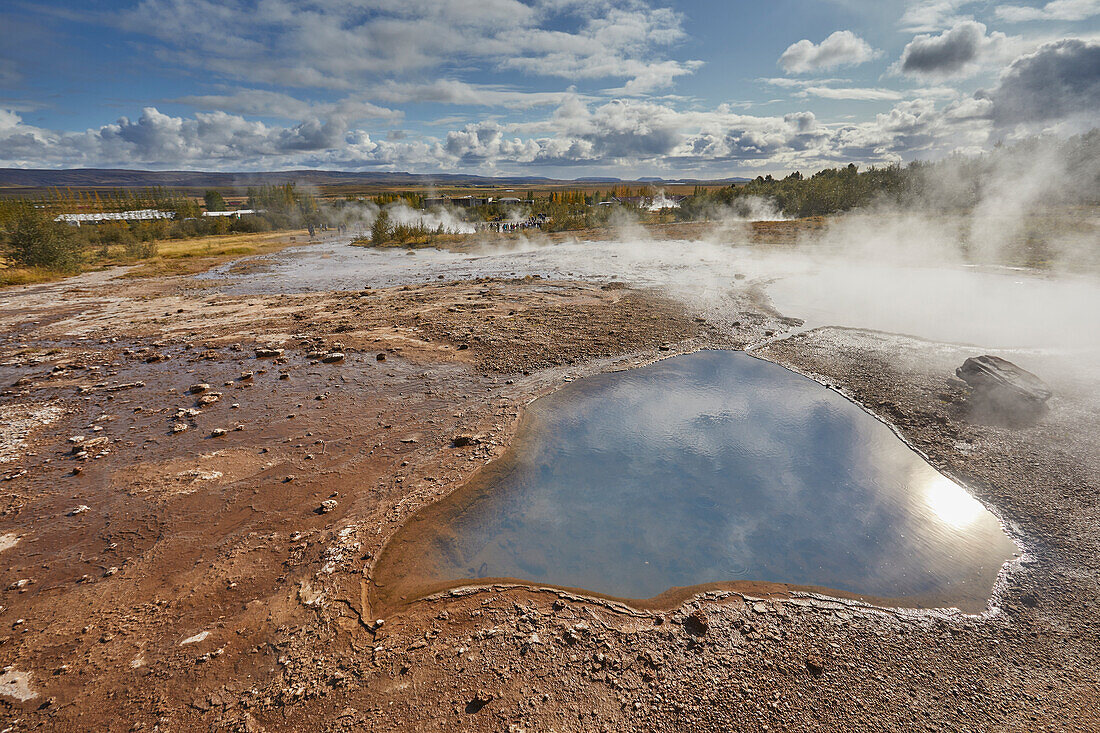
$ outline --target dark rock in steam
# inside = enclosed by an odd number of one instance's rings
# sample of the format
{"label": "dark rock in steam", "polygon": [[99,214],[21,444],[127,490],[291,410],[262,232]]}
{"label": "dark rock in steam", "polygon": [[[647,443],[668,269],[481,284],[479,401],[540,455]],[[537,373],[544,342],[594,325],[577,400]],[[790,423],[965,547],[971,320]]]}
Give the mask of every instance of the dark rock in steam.
{"label": "dark rock in steam", "polygon": [[965,382],[973,391],[969,400],[974,414],[984,419],[1013,424],[1030,421],[1040,416],[1045,409],[1045,404],[1052,394],[1050,388],[1037,376],[1004,359],[989,355],[968,358],[956,371],[956,376]]}

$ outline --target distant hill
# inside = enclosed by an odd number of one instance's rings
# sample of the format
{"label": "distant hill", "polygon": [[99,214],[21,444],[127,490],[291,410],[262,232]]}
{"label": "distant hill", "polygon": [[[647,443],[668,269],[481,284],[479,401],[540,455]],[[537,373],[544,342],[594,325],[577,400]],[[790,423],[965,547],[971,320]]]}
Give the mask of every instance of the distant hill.
{"label": "distant hill", "polygon": [[[43,188],[55,187],[92,188],[142,188],[160,186],[174,188],[235,187],[292,183],[309,183],[317,185],[349,185],[422,186],[436,184],[451,186],[496,186],[567,185],[571,183],[628,183],[632,181],[611,177],[594,177],[578,178],[573,181],[531,176],[512,176],[490,177],[465,174],[415,174],[404,172],[357,172],[314,170],[259,172],[152,171],[117,169],[8,169],[0,169],[0,187]],[[691,179],[666,180],[657,178],[644,178],[635,182],[678,184],[725,184],[750,180],[742,178],[730,178],[713,180]]]}
{"label": "distant hill", "polygon": [[657,177],[642,177],[635,180],[635,182],[656,185],[690,185],[694,184],[703,185],[711,185],[741,183],[747,183],[754,179],[741,177],[731,177],[716,179],[702,179],[690,178],[668,179]]}
{"label": "distant hill", "polygon": [[270,172],[155,171],[112,169],[75,169],[61,170],[0,168],[0,185],[31,187],[139,187],[162,186],[168,187],[239,186],[293,183],[310,183],[321,185],[362,184],[397,185],[424,185],[437,182],[455,185],[552,183],[553,179],[542,177],[489,177],[461,174],[437,174],[425,175],[400,172],[353,172],[314,170],[301,170]]}

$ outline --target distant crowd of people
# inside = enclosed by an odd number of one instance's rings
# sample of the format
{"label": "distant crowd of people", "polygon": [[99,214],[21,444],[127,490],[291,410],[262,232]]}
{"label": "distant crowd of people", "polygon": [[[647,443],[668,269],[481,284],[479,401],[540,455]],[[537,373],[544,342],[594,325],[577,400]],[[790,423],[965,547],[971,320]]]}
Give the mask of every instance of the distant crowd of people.
{"label": "distant crowd of people", "polygon": [[530,217],[524,220],[506,220],[502,219],[479,222],[474,222],[475,229],[479,231],[512,232],[532,228],[540,228],[551,219],[546,214],[539,214]]}
{"label": "distant crowd of people", "polygon": [[310,224],[307,227],[308,233],[310,237],[313,237],[318,229],[323,232],[330,231],[334,231],[341,235],[346,234],[348,230],[348,225],[341,223],[342,224],[331,225],[324,223],[318,225]]}

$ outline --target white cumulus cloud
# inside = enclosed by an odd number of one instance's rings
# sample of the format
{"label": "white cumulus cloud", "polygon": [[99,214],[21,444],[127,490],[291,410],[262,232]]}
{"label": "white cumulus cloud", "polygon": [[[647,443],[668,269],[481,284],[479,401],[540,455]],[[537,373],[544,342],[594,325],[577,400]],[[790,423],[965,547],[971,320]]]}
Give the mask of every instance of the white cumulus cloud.
{"label": "white cumulus cloud", "polygon": [[1008,38],[1002,33],[995,31],[986,36],[986,25],[973,21],[961,21],[939,35],[923,34],[914,37],[905,47],[894,69],[906,75],[929,77],[940,77],[961,76],[971,73],[985,61],[1001,52]]}
{"label": "white cumulus cloud", "polygon": [[870,60],[877,55],[876,51],[865,41],[849,30],[833,32],[818,45],[807,39],[803,39],[789,46],[779,58],[778,64],[785,72],[798,74],[830,69],[842,66],[858,65]]}

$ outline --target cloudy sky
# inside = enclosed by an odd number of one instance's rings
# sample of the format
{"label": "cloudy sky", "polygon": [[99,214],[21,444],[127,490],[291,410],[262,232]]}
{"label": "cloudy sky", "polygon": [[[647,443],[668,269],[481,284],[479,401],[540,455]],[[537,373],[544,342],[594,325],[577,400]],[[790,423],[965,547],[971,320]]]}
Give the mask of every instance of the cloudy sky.
{"label": "cloudy sky", "polygon": [[5,0],[0,6],[0,166],[273,170],[297,168],[468,172],[492,175],[717,177],[938,158],[955,151],[971,152],[1033,133],[1075,134],[1100,123],[1100,0],[752,0],[79,0]]}

